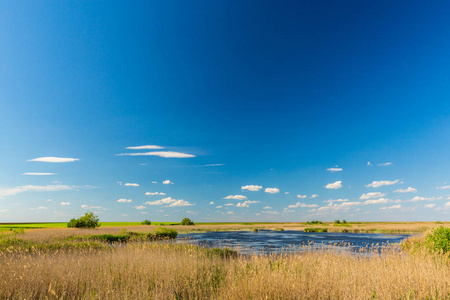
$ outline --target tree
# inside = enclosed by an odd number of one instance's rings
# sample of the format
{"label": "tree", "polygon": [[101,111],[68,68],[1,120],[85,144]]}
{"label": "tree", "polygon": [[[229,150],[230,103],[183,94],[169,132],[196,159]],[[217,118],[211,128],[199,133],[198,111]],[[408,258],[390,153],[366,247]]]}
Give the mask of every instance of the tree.
{"label": "tree", "polygon": [[143,225],[151,225],[151,221],[149,220],[144,220],[144,221],[140,223]]}
{"label": "tree", "polygon": [[193,221],[192,222],[189,218],[185,218],[181,221],[181,225],[195,225]]}
{"label": "tree", "polygon": [[67,225],[68,228],[95,228],[100,227],[101,223],[100,225],[98,217],[96,214],[95,216],[93,212],[86,212],[84,216],[83,216],[78,219],[74,219],[76,218],[71,219]]}

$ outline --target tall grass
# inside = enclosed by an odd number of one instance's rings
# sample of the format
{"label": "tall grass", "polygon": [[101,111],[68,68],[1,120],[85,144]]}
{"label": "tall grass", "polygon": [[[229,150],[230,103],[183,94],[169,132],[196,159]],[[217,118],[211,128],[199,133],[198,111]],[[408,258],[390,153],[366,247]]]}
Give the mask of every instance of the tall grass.
{"label": "tall grass", "polygon": [[40,231],[25,232],[23,239],[5,237],[1,239],[4,246],[0,254],[0,299],[370,299],[446,299],[450,297],[450,265],[447,258],[437,255],[413,255],[386,248],[381,255],[360,256],[326,250],[317,252],[308,247],[300,254],[266,255],[243,256],[229,250],[210,250],[197,247],[166,242],[146,242],[123,244],[119,247],[77,247],[44,249],[34,246],[25,249],[17,246],[21,243],[36,244],[62,243],[62,236],[49,237]]}

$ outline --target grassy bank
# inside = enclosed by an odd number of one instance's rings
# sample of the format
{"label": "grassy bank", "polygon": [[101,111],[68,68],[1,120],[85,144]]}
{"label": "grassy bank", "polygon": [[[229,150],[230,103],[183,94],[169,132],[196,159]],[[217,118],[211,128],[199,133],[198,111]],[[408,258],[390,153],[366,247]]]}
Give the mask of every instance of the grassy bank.
{"label": "grassy bank", "polygon": [[[448,259],[438,255],[411,255],[392,250],[385,250],[382,256],[357,256],[346,254],[338,254],[330,251],[314,252],[307,248],[300,254],[257,256],[241,256],[230,250],[204,249],[194,246],[146,241],[124,244],[120,247],[109,247],[101,239],[96,241],[90,239],[104,233],[99,230],[69,230],[62,235],[60,229],[31,230],[15,236],[3,236],[0,240],[4,246],[0,250],[0,299],[235,299],[427,299],[446,299],[450,297],[450,266]],[[60,243],[66,246],[56,247],[42,246]],[[80,233],[84,236],[84,240],[77,240]],[[122,235],[134,235],[122,230]]]}

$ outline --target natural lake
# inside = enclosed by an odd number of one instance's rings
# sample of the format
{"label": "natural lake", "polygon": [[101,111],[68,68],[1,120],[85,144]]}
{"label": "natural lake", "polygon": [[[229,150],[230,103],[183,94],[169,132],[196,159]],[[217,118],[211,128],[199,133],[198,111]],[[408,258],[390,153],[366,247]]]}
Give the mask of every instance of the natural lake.
{"label": "natural lake", "polygon": [[330,248],[340,251],[347,251],[353,253],[373,253],[402,242],[408,235],[379,234],[363,233],[306,233],[302,231],[283,231],[261,230],[259,232],[243,231],[225,231],[198,233],[179,234],[178,242],[197,244],[201,246],[218,247],[228,247],[238,250],[241,254],[286,253],[291,253],[304,251],[306,245],[310,249],[317,249]]}

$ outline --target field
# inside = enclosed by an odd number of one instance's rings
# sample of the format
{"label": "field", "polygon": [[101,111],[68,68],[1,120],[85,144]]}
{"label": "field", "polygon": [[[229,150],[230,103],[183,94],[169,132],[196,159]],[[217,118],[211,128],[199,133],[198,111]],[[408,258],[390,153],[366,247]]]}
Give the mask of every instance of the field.
{"label": "field", "polygon": [[[0,299],[370,299],[448,299],[450,295],[450,264],[447,256],[424,253],[408,253],[386,248],[381,255],[357,256],[343,253],[339,254],[328,250],[318,252],[306,247],[302,254],[255,256],[239,255],[232,251],[199,248],[194,246],[176,244],[170,241],[148,241],[121,243],[115,247],[94,237],[108,235],[121,235],[142,236],[155,230],[158,226],[134,225],[129,227],[122,223],[118,226],[106,226],[91,230],[60,228],[21,229],[13,228],[0,234]],[[170,225],[166,227],[175,229],[179,232],[218,230],[250,230],[254,228],[296,230],[303,228],[327,227],[331,230],[348,229],[387,232],[422,232],[445,224],[427,223],[364,223],[347,226],[335,226],[331,223],[312,225],[301,223],[244,223],[201,224],[193,226]]]}

